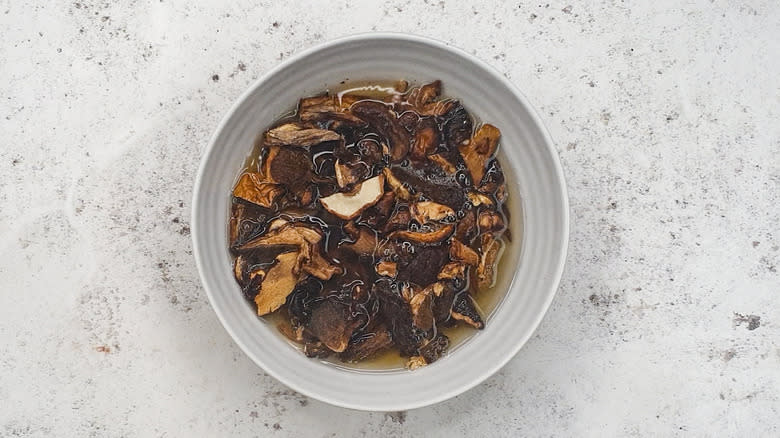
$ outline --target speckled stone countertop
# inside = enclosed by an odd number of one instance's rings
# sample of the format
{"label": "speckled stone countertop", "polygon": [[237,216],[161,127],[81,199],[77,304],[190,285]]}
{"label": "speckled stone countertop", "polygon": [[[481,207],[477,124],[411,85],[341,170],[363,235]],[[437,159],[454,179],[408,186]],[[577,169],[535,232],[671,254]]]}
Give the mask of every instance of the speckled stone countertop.
{"label": "speckled stone countertop", "polygon": [[[773,1],[625,2],[504,2],[487,7],[454,0],[302,2],[294,7],[282,1],[4,1],[0,4],[0,436],[466,436],[504,436],[777,435],[780,431],[780,222],[780,11]],[[573,225],[568,263],[555,302],[534,337],[513,361],[487,382],[454,399],[429,408],[397,413],[362,413],[332,407],[292,392],[258,369],[230,339],[207,302],[193,260],[189,228],[191,189],[200,154],[222,115],[249,84],[292,53],[333,37],[371,30],[414,32],[442,39],[479,56],[507,75],[534,103],[555,140],[568,180]]]}

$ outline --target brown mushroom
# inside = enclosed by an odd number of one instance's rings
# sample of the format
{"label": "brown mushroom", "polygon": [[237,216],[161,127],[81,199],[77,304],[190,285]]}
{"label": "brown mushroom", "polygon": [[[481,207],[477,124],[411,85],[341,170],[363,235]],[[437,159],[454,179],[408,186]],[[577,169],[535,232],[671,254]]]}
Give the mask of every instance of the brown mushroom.
{"label": "brown mushroom", "polygon": [[420,120],[417,125],[411,145],[410,156],[413,160],[424,160],[426,157],[434,152],[439,144],[438,131],[435,120],[431,117],[427,117]]}
{"label": "brown mushroom", "polygon": [[479,256],[476,251],[467,246],[456,239],[452,239],[450,244],[450,248],[449,252],[451,259],[458,261],[463,262],[469,265],[475,266],[479,264]]}
{"label": "brown mushroom", "polygon": [[406,365],[406,369],[407,368],[410,370],[414,370],[422,367],[427,365],[427,362],[425,360],[422,356],[413,356],[407,361]]}
{"label": "brown mushroom", "polygon": [[450,161],[441,154],[432,154],[428,155],[428,159],[443,169],[447,173],[452,174],[456,173],[457,169]]}
{"label": "brown mushroom", "polygon": [[298,113],[301,121],[308,122],[312,122],[329,121],[333,120],[358,125],[364,125],[365,122],[348,111],[349,106],[356,99],[351,99],[346,96],[342,99],[337,96],[331,96],[328,95],[305,98],[300,100],[298,109]]}
{"label": "brown mushroom", "polygon": [[392,261],[382,260],[374,267],[378,275],[394,278],[397,274],[397,263]]}
{"label": "brown mushroom", "polygon": [[369,174],[370,170],[364,162],[360,161],[353,163],[345,163],[337,159],[334,166],[336,179],[338,186],[343,189],[358,182],[364,178]]}
{"label": "brown mushroom", "polygon": [[410,193],[408,189],[393,173],[390,168],[386,167],[383,170],[383,174],[385,177],[388,184],[399,199],[408,201],[412,198]]}
{"label": "brown mushroom", "polygon": [[348,307],[331,300],[324,300],[321,305],[314,309],[308,328],[314,336],[315,336],[331,350],[339,353],[345,351],[348,345],[350,338],[355,330],[361,323],[360,319],[351,318]]}
{"label": "brown mushroom", "polygon": [[364,360],[374,356],[378,353],[393,345],[392,338],[388,329],[382,325],[377,328],[369,330],[366,334],[360,336],[354,343],[350,343],[347,348],[340,356],[341,359],[348,362],[354,362]]}
{"label": "brown mushroom", "polygon": [[489,159],[495,154],[500,136],[500,131],[495,126],[488,124],[483,124],[477,131],[468,143],[460,146],[459,150],[462,156],[472,178],[473,183],[478,186],[481,182],[486,170],[486,166]]}
{"label": "brown mushroom", "polygon": [[477,329],[484,329],[484,322],[477,308],[470,295],[466,292],[462,292],[455,297],[451,313],[452,318],[466,323]]}
{"label": "brown mushroom", "polygon": [[312,163],[308,155],[304,150],[297,148],[289,148],[277,146],[268,147],[268,152],[264,162],[264,174],[266,178],[272,182],[285,185],[293,192],[293,195],[300,197],[306,189],[311,184],[312,168]]}
{"label": "brown mushroom", "polygon": [[491,232],[481,235],[480,260],[477,270],[477,285],[479,290],[484,290],[492,286],[495,282],[496,264],[501,246],[501,241],[496,239]]}
{"label": "brown mushroom", "polygon": [[276,199],[280,195],[284,192],[284,188],[276,184],[265,182],[261,174],[254,172],[246,172],[240,178],[233,191],[234,196],[266,208],[272,208]]}
{"label": "brown mushroom", "polygon": [[422,201],[411,204],[410,211],[412,218],[420,224],[424,224],[429,222],[436,221],[451,220],[455,218],[455,213],[453,209],[445,205],[430,201]]}
{"label": "brown mushroom", "polygon": [[338,192],[324,198],[320,198],[320,202],[325,209],[336,216],[345,220],[349,220],[359,215],[362,211],[376,203],[383,196],[384,178],[383,174],[369,179],[357,185],[352,193],[346,193]]}
{"label": "brown mushroom", "polygon": [[395,113],[389,106],[381,102],[370,100],[365,100],[354,103],[349,110],[356,116],[365,121],[382,135],[389,142],[391,162],[399,162],[403,160],[409,152],[410,142],[409,133],[401,126]]}
{"label": "brown mushroom", "polygon": [[343,227],[352,239],[352,242],[344,243],[343,246],[348,249],[359,255],[373,255],[379,246],[377,233],[375,231],[363,226],[358,226],[353,222],[349,222]]}
{"label": "brown mushroom", "polygon": [[388,233],[396,230],[408,228],[412,218],[409,208],[403,205],[399,205],[387,221],[384,227],[383,232]]}
{"label": "brown mushroom", "polygon": [[272,312],[276,310],[285,303],[286,298],[293,290],[298,280],[298,276],[293,273],[297,262],[298,256],[297,252],[280,253],[276,258],[277,263],[268,271],[268,273],[261,283],[260,289],[255,299],[258,315],[264,315]]}
{"label": "brown mushroom", "polygon": [[286,123],[270,130],[266,132],[263,143],[267,146],[287,146],[308,147],[329,141],[336,141],[341,139],[341,135],[331,130],[312,128],[307,128],[295,123]]}
{"label": "brown mushroom", "polygon": [[466,275],[466,269],[467,265],[463,263],[454,262],[450,262],[445,265],[438,274],[437,279],[441,280],[458,279],[465,279]]}
{"label": "brown mushroom", "polygon": [[479,205],[492,206],[494,202],[486,195],[479,192],[473,191],[467,192],[467,197],[473,206],[481,206]]}
{"label": "brown mushroom", "polygon": [[448,224],[429,232],[419,231],[400,230],[392,232],[388,235],[388,238],[393,239],[410,241],[430,245],[441,242],[449,237],[454,231],[454,225]]}
{"label": "brown mushroom", "polygon": [[455,237],[462,242],[470,243],[477,233],[476,216],[475,209],[465,210],[465,215],[458,221],[455,233]]}
{"label": "brown mushroom", "polygon": [[434,322],[432,306],[433,302],[433,294],[431,290],[426,289],[422,292],[417,294],[412,297],[409,303],[411,309],[413,325],[418,328],[426,332],[430,331],[434,327]]}
{"label": "brown mushroom", "polygon": [[478,217],[478,222],[481,233],[487,232],[500,231],[505,228],[504,221],[500,214],[496,212],[492,211],[481,211]]}

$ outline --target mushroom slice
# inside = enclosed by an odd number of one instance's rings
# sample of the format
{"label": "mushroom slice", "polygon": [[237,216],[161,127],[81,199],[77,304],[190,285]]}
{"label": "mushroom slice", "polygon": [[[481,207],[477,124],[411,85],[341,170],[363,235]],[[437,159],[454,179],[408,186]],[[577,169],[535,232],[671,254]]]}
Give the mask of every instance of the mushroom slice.
{"label": "mushroom slice", "polygon": [[350,107],[350,111],[356,116],[365,121],[382,135],[389,142],[391,162],[399,162],[403,160],[409,152],[410,142],[410,137],[408,133],[399,122],[396,114],[389,106],[379,101],[368,100],[364,100],[355,103]]}
{"label": "mushroom slice", "polygon": [[308,147],[329,141],[336,141],[341,139],[341,135],[333,131],[324,129],[308,128],[303,127],[295,123],[287,123],[267,131],[264,137],[264,144],[267,146],[289,146]]}
{"label": "mushroom slice", "polygon": [[301,121],[308,122],[315,121],[327,121],[334,120],[351,124],[360,125],[365,125],[365,122],[348,111],[349,105],[354,102],[354,99],[349,99],[346,95],[342,100],[337,96],[330,96],[326,95],[306,98],[300,100],[298,111]]}
{"label": "mushroom slice", "polygon": [[486,233],[481,236],[481,247],[480,249],[481,255],[479,264],[477,268],[477,285],[479,290],[483,290],[492,286],[495,282],[496,264],[501,246],[501,241],[496,239],[491,233]]}
{"label": "mushroom slice", "polygon": [[483,124],[469,141],[469,142],[459,147],[460,152],[468,169],[473,181],[476,186],[480,184],[485,173],[488,160],[495,154],[500,136],[500,130],[491,124]]}
{"label": "mushroom slice", "polygon": [[481,193],[475,191],[467,192],[467,197],[470,202],[475,206],[483,205],[488,206],[492,206],[493,202],[488,196]]}
{"label": "mushroom slice", "polygon": [[399,199],[404,200],[411,200],[411,195],[408,189],[393,173],[387,166],[383,170],[383,174],[385,177],[388,184]]}
{"label": "mushroom slice", "polygon": [[403,299],[408,303],[410,302],[412,298],[423,291],[423,288],[415,284],[411,283],[404,283],[401,287],[400,292]]}
{"label": "mushroom slice", "polygon": [[464,322],[478,329],[484,329],[484,322],[478,311],[476,306],[471,297],[467,292],[462,292],[455,297],[451,312],[451,317]]}
{"label": "mushroom slice", "polygon": [[432,154],[427,156],[431,161],[437,164],[447,173],[451,174],[456,173],[457,169],[454,165],[441,154]]}
{"label": "mushroom slice", "polygon": [[280,227],[267,232],[267,233],[254,239],[237,248],[242,251],[268,246],[273,246],[286,245],[295,246],[299,248],[308,243],[298,228],[305,228],[303,227],[297,227],[293,224],[287,224]]}
{"label": "mushroom slice", "polygon": [[276,184],[265,182],[261,174],[254,172],[246,172],[240,178],[233,191],[234,196],[266,208],[271,208],[278,196],[284,193],[284,188]]}
{"label": "mushroom slice", "polygon": [[293,273],[298,257],[298,252],[290,252],[279,254],[276,258],[277,263],[271,268],[261,284],[258,294],[255,298],[258,315],[264,315],[272,312],[276,310],[284,304],[287,297],[293,290],[298,280],[298,276]]}
{"label": "mushroom slice", "polygon": [[345,220],[349,220],[357,216],[364,210],[378,201],[383,196],[384,177],[382,174],[362,182],[356,186],[353,193],[335,193],[327,197],[320,198],[320,202],[326,210],[338,217]]}
{"label": "mushroom slice", "polygon": [[476,225],[476,216],[475,209],[466,210],[464,217],[459,220],[456,227],[455,236],[457,239],[463,242],[471,242],[471,241],[478,231]]}
{"label": "mushroom slice", "polygon": [[480,232],[502,231],[505,228],[503,219],[499,213],[492,211],[484,211],[479,214],[478,221]]}
{"label": "mushroom slice", "polygon": [[417,125],[411,146],[411,150],[410,155],[413,160],[424,160],[428,155],[433,153],[439,144],[439,132],[435,120],[431,116],[420,120]]}
{"label": "mushroom slice", "polygon": [[350,222],[344,225],[344,229],[354,241],[350,243],[345,243],[344,246],[359,255],[370,255],[374,253],[378,246],[378,237],[376,232],[366,227],[354,225],[354,222]]}
{"label": "mushroom slice", "polygon": [[348,307],[330,300],[326,300],[314,310],[308,327],[312,334],[315,336],[331,350],[339,353],[345,351],[348,345],[350,339],[354,331],[361,323],[360,319],[352,319],[349,314]]}
{"label": "mushroom slice", "polygon": [[410,211],[407,207],[403,206],[399,206],[396,210],[390,217],[387,221],[384,227],[384,233],[400,229],[407,229],[412,218]]}
{"label": "mushroom slice", "polygon": [[456,239],[452,239],[449,252],[451,258],[458,261],[463,262],[469,265],[475,266],[479,264],[479,256],[476,251],[467,246]]}
{"label": "mushroom slice", "polygon": [[433,306],[433,293],[431,289],[426,289],[419,293],[413,296],[409,302],[412,314],[412,319],[414,326],[426,332],[430,331],[434,327]]}
{"label": "mushroom slice", "polygon": [[310,244],[305,246],[301,254],[306,254],[305,258],[299,259],[299,267],[305,272],[321,280],[329,280],[333,275],[337,275],[343,272],[341,268],[335,265],[331,264],[328,260],[324,258],[316,244]]}
{"label": "mushroom slice", "polygon": [[440,272],[437,277],[438,280],[459,279],[464,279],[466,275],[466,264],[462,263],[454,262],[450,262],[444,266]]}
{"label": "mushroom slice", "polygon": [[377,274],[393,278],[397,275],[397,263],[395,262],[383,260],[378,263],[375,267]]}
{"label": "mushroom slice", "polygon": [[452,219],[455,217],[455,213],[453,209],[445,205],[430,201],[423,201],[414,203],[410,207],[410,211],[413,219],[417,221],[418,223],[423,224],[433,221],[441,221],[447,219]]}
{"label": "mushroom slice", "polygon": [[427,365],[427,363],[423,357],[421,356],[413,356],[407,361],[406,366],[409,370],[414,370],[422,367]]}
{"label": "mushroom slice", "polygon": [[375,355],[379,352],[393,345],[393,342],[389,331],[385,326],[381,326],[371,330],[365,334],[359,336],[355,342],[350,344],[345,351],[341,354],[340,358],[345,361],[360,361],[366,359]]}
{"label": "mushroom slice", "polygon": [[440,358],[444,353],[449,345],[449,338],[440,332],[435,338],[425,343],[418,351],[427,364],[429,364],[434,362]]}
{"label": "mushroom slice", "polygon": [[370,169],[362,162],[353,163],[353,164],[340,162],[342,161],[337,159],[334,166],[336,179],[338,186],[343,189],[348,186],[357,183],[369,173]]}
{"label": "mushroom slice", "polygon": [[404,230],[395,231],[389,234],[388,238],[393,239],[406,240],[429,245],[441,242],[449,237],[454,231],[454,225],[449,224],[441,227],[433,231],[429,232],[412,231]]}

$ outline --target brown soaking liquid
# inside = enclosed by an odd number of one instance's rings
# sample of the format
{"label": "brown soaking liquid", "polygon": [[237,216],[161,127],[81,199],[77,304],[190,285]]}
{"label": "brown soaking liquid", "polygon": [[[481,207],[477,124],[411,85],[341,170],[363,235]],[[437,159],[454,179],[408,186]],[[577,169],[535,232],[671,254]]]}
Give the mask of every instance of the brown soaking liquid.
{"label": "brown soaking liquid", "polygon": [[[491,317],[500,304],[518,266],[513,266],[513,260],[518,260],[523,236],[523,219],[522,202],[517,193],[511,193],[503,205],[507,229],[500,238],[501,248],[497,261],[496,282],[490,287],[471,296],[485,321],[486,326],[490,324]],[[413,86],[403,81],[350,81],[329,89],[328,94],[342,97],[353,96],[365,99],[388,100],[396,96],[400,97]],[[334,366],[367,371],[383,371],[404,370],[408,357],[402,357],[397,349],[390,348],[372,357],[358,362],[344,362],[334,354],[328,358],[319,360]],[[454,326],[442,327],[438,329],[449,338],[450,342],[444,357],[450,354],[479,331],[471,326],[460,322]],[[262,153],[264,148],[262,138],[263,131],[258,136],[252,151],[247,157],[237,180],[246,172],[261,172],[263,162]],[[262,317],[265,323],[271,324],[274,328],[289,321],[289,314],[285,305],[278,310]],[[296,120],[296,110],[292,109],[274,122],[269,128]],[[335,237],[326,232],[323,238],[326,250],[345,235],[343,230],[337,230],[340,235]],[[316,212],[303,217],[304,222],[315,223],[320,221]],[[512,169],[503,168],[506,180],[513,180]],[[480,124],[480,120],[474,114],[470,114],[475,130]],[[302,351],[302,344],[287,340],[294,347]],[[325,212],[318,201],[316,211]],[[254,306],[254,302],[247,303]]]}

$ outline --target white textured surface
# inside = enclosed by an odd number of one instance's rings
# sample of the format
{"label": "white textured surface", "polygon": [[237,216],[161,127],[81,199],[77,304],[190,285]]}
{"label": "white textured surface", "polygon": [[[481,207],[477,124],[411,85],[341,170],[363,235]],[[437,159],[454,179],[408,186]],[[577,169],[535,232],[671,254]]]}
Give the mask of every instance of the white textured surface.
{"label": "white textured surface", "polygon": [[[636,4],[514,3],[483,7],[457,2],[310,2],[294,8],[279,2],[101,2],[35,2],[0,1],[0,436],[150,436],[213,435],[304,436],[359,435],[453,436],[480,427],[485,435],[695,435],[780,432],[780,229],[780,93],[778,89],[780,13],[773,2],[640,2]],[[266,376],[235,347],[210,308],[197,279],[188,232],[190,188],[200,152],[223,113],[254,78],[291,53],[325,39],[371,29],[411,31],[437,37],[474,52],[507,74],[538,108],[558,147],[569,181],[573,226],[569,260],[557,298],[534,338],[507,367],[484,384],[447,403],[406,413],[370,414],[343,410],[305,399]]]}

